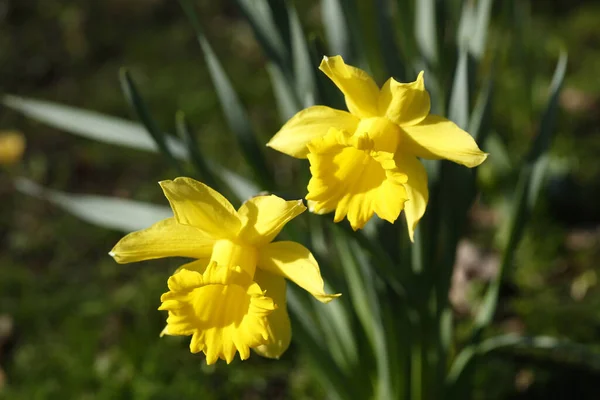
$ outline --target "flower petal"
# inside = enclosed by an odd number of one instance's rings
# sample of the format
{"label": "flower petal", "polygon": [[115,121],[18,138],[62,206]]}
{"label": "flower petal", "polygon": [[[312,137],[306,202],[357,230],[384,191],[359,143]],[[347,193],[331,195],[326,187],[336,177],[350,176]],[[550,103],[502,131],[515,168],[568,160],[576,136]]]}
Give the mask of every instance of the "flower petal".
{"label": "flower petal", "polygon": [[487,154],[481,151],[478,147],[474,139],[466,132],[451,121],[436,115],[430,115],[418,124],[413,126],[402,126],[402,129],[406,134],[409,139],[399,146],[404,145],[406,150],[419,157],[430,159],[447,159],[454,162],[471,168],[479,165],[487,158]]}
{"label": "flower petal", "polygon": [[161,305],[158,310],[168,310],[167,326],[162,333],[172,335],[192,335],[190,350],[194,353],[205,352],[207,364],[213,364],[220,358],[230,363],[239,350],[241,360],[248,358],[250,349],[268,343],[267,316],[277,308],[272,299],[264,296],[264,291],[245,274],[240,271],[220,266],[216,263],[211,263],[203,274],[189,270],[183,270],[173,275],[168,281],[169,291],[161,296]]}
{"label": "flower petal", "polygon": [[406,176],[396,170],[392,152],[368,150],[376,144],[365,131],[361,135],[357,133],[351,136],[332,128],[326,137],[312,141],[309,147],[311,152],[308,156],[312,177],[309,181],[307,199],[310,203],[313,212],[320,213],[336,210],[334,221],[339,222],[346,217],[354,230],[362,228],[376,212],[380,217],[393,223],[399,216],[406,198],[406,194],[403,184],[406,180]]}
{"label": "flower petal", "polygon": [[345,111],[338,110],[323,106],[313,106],[299,112],[288,121],[271,139],[267,144],[267,146],[281,152],[297,158],[306,158],[308,151],[307,144],[315,138],[323,136],[328,132],[329,128],[333,127],[353,133],[359,122],[359,118]]}
{"label": "flower petal", "polygon": [[169,202],[177,220],[180,224],[191,225],[204,231],[216,239],[223,238],[233,238],[239,230],[241,224],[234,208],[222,195],[206,185],[191,178],[180,177],[172,181],[168,180],[159,182]]}
{"label": "flower petal", "polygon": [[269,272],[289,279],[310,293],[320,301],[326,303],[341,295],[339,294],[329,295],[324,292],[324,283],[320,273],[318,264],[308,249],[298,243],[289,241],[282,241],[268,244],[261,249],[258,267]]}
{"label": "flower petal", "polygon": [[209,257],[215,240],[202,231],[192,226],[180,224],[173,217],[158,222],[146,229],[131,233],[122,238],[109,253],[118,263],[126,263],[168,257],[183,257],[200,258]]}
{"label": "flower petal", "polygon": [[327,75],[344,94],[348,110],[357,117],[364,118],[368,117],[379,116],[378,106],[379,88],[372,78],[364,71],[360,69],[346,64],[340,55],[331,57],[324,57],[319,67],[319,69]]}
{"label": "flower petal", "polygon": [[242,223],[242,227],[239,234],[239,238],[246,243],[258,246],[271,242],[284,226],[288,222],[306,210],[301,200],[287,201],[274,195],[268,196],[257,196],[245,202],[238,211],[238,214]]}
{"label": "flower petal", "polygon": [[381,90],[379,97],[379,111],[389,119],[399,125],[413,125],[418,123],[425,119],[430,111],[430,98],[429,94],[425,89],[422,71],[415,82],[407,83],[401,83],[391,78],[385,83]]}
{"label": "flower petal", "polygon": [[277,359],[288,349],[291,339],[291,326],[286,303],[286,283],[284,278],[263,270],[257,269],[254,279],[261,289],[266,290],[265,295],[273,300],[277,307],[272,313],[267,316],[268,326],[267,326],[269,337],[267,344],[259,346],[254,349],[258,354],[264,357]]}
{"label": "flower petal", "polygon": [[408,199],[404,206],[404,210],[407,223],[410,240],[414,242],[414,231],[417,224],[424,214],[427,206],[429,193],[428,192],[428,179],[426,171],[422,163],[417,158],[410,154],[404,153],[397,153],[395,159],[398,170],[399,170],[408,176],[408,180],[404,185]]}

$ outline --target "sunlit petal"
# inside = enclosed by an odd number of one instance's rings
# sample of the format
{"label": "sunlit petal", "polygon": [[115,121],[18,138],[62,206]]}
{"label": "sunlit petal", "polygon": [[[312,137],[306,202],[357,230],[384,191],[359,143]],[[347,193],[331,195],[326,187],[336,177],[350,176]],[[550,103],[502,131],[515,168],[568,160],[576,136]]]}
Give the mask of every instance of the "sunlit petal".
{"label": "sunlit petal", "polygon": [[445,159],[470,167],[475,167],[479,165],[487,158],[487,154],[481,151],[472,137],[466,132],[451,121],[436,115],[430,115],[418,124],[413,126],[403,126],[402,129],[408,137],[403,143],[405,146],[405,151],[410,152],[416,156],[428,159]]}
{"label": "sunlit petal", "polygon": [[126,263],[168,257],[182,257],[201,258],[210,256],[215,241],[204,232],[192,226],[180,224],[173,217],[159,222],[146,229],[128,234],[118,242],[109,254],[119,263]]}
{"label": "sunlit petal", "polygon": [[165,332],[170,335],[192,335],[190,349],[193,353],[204,352],[207,364],[213,364],[220,358],[230,363],[239,351],[241,359],[249,358],[249,349],[268,343],[269,333],[267,326],[267,317],[276,307],[272,299],[268,298],[257,284],[251,281],[248,275],[238,270],[219,266],[215,263],[211,263],[203,274],[185,269],[173,275],[168,281],[169,291],[161,296],[162,306],[158,309],[168,311],[167,325]]}
{"label": "sunlit petal", "polygon": [[242,227],[239,234],[239,238],[245,242],[256,246],[260,246],[272,241],[286,224],[291,220],[306,210],[301,200],[287,201],[274,195],[268,196],[257,196],[244,203],[239,209],[238,214],[242,223]]}
{"label": "sunlit petal", "polygon": [[425,88],[422,71],[415,82],[407,83],[401,83],[391,78],[385,83],[381,90],[379,97],[379,109],[382,114],[395,123],[402,126],[407,125],[413,125],[418,123],[425,119],[429,113],[430,109],[430,97]]}
{"label": "sunlit petal", "polygon": [[329,295],[324,292],[324,283],[320,273],[318,264],[308,249],[297,243],[289,241],[284,241],[267,244],[262,250],[258,264],[259,268],[269,272],[289,279],[310,293],[320,301],[326,303],[339,296],[339,294]]}
{"label": "sunlit petal", "polygon": [[404,210],[410,239],[414,242],[414,231],[419,221],[425,213],[428,201],[428,180],[426,171],[423,165],[417,158],[410,154],[398,153],[395,158],[398,169],[406,175],[408,179],[404,186],[406,189],[408,200],[404,206]]}
{"label": "sunlit petal", "polygon": [[203,230],[216,239],[222,238],[235,237],[241,225],[233,206],[219,193],[202,183],[190,178],[180,177],[172,181],[168,180],[159,182],[172,208],[178,222],[182,224],[191,225]]}
{"label": "sunlit petal", "polygon": [[286,123],[271,139],[267,144],[271,148],[297,158],[306,158],[308,151],[307,144],[315,138],[323,136],[328,132],[329,128],[333,127],[350,132],[354,132],[359,122],[357,117],[345,111],[338,110],[323,106],[313,106],[299,112]]}
{"label": "sunlit petal", "polygon": [[319,67],[319,69],[327,75],[331,79],[344,95],[348,109],[351,113],[361,118],[375,117],[379,115],[378,106],[379,88],[372,78],[364,71],[360,69],[346,64],[340,55],[331,57],[324,57]]}
{"label": "sunlit petal", "polygon": [[259,355],[270,358],[278,358],[288,349],[292,337],[291,326],[286,304],[286,283],[283,277],[270,273],[265,270],[257,269],[255,277],[256,283],[265,291],[265,295],[273,300],[277,308],[267,317],[268,325],[267,327],[269,338],[266,344],[253,348]]}

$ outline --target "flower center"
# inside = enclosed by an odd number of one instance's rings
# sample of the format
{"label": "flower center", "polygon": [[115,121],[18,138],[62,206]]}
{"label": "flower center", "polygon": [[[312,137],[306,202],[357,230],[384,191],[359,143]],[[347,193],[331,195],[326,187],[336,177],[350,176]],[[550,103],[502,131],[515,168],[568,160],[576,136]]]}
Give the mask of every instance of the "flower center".
{"label": "flower center", "polygon": [[250,302],[250,297],[246,292],[246,288],[238,285],[226,284],[210,284],[196,289],[191,293],[193,305],[197,318],[208,326],[215,328],[224,328],[228,326],[238,327],[249,310]]}
{"label": "flower center", "polygon": [[[400,128],[385,117],[374,117],[370,118],[365,118],[361,120],[353,136],[357,138],[357,139],[367,135],[372,142],[372,146],[369,150],[384,151],[394,153],[398,145],[401,134]],[[359,139],[357,145],[353,146],[362,150],[363,144]]]}
{"label": "flower center", "polygon": [[220,266],[231,268],[238,266],[252,278],[254,277],[258,256],[257,250],[254,247],[240,244],[226,239],[218,240],[214,245],[210,262],[215,262]]}

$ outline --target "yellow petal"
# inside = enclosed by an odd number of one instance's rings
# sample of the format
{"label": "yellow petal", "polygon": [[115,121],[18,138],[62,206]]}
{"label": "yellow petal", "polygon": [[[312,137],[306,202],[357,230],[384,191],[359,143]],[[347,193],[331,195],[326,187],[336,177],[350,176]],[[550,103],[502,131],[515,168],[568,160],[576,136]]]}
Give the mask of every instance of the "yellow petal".
{"label": "yellow petal", "polygon": [[403,143],[405,151],[410,152],[419,157],[430,159],[446,159],[471,168],[479,165],[487,158],[487,154],[481,151],[472,137],[466,132],[449,120],[436,115],[430,115],[418,124],[413,126],[401,126],[408,137]]}
{"label": "yellow petal", "polygon": [[292,281],[310,293],[321,302],[326,303],[341,295],[339,294],[329,295],[324,292],[324,283],[320,273],[318,264],[308,249],[298,243],[289,241],[269,243],[261,249],[258,267],[272,273],[286,278]]}
{"label": "yellow petal", "polygon": [[242,223],[242,227],[239,234],[239,238],[246,243],[257,246],[263,245],[270,242],[274,239],[284,226],[288,222],[306,210],[301,200],[287,201],[274,195],[267,196],[257,196],[249,200],[242,205],[238,211],[238,214]]}
{"label": "yellow petal", "polygon": [[180,257],[203,258],[210,256],[213,245],[215,241],[204,232],[192,226],[179,224],[173,217],[158,222],[146,229],[131,233],[122,238],[109,253],[118,263],[126,263],[168,257]]}
{"label": "yellow petal", "polygon": [[267,317],[276,307],[272,299],[265,297],[262,289],[245,274],[238,270],[220,266],[216,263],[211,263],[203,274],[196,271],[182,270],[168,279],[169,291],[161,296],[162,306],[158,309],[168,311],[167,326],[164,332],[171,335],[192,335],[190,350],[195,353],[201,351],[205,353],[207,364],[213,364],[220,358],[230,363],[239,350],[241,360],[249,357],[249,349],[268,343]]}
{"label": "yellow petal", "polygon": [[324,138],[311,142],[309,148],[311,152],[308,156],[311,166],[312,177],[308,185],[308,192],[306,199],[310,201],[314,212],[321,213],[335,209],[334,221],[339,222],[346,217],[354,230],[362,228],[376,212],[382,218],[394,223],[398,217],[406,200],[406,194],[403,184],[406,180],[406,176],[396,171],[392,153],[370,150],[375,147],[377,142],[370,139],[366,132],[349,136],[333,129]]}
{"label": "yellow petal", "polygon": [[344,94],[348,110],[357,117],[364,118],[379,116],[378,106],[379,88],[372,78],[364,71],[360,69],[346,64],[340,55],[331,57],[324,57],[319,67],[319,69],[327,75]]}
{"label": "yellow petal", "polygon": [[307,144],[315,138],[323,136],[328,132],[329,128],[333,127],[350,132],[354,132],[359,122],[357,117],[345,111],[337,110],[324,106],[313,106],[299,112],[288,121],[271,139],[267,144],[271,148],[297,158],[306,158],[308,151]]}
{"label": "yellow petal", "polygon": [[428,201],[428,180],[426,171],[423,165],[417,158],[410,154],[404,153],[397,153],[395,159],[398,169],[402,172],[407,175],[408,179],[404,185],[408,199],[404,206],[404,210],[407,223],[410,240],[414,242],[414,231],[419,221],[425,213]]}
{"label": "yellow petal", "polygon": [[426,118],[430,111],[430,97],[425,88],[422,71],[415,82],[407,83],[401,83],[391,78],[385,83],[381,90],[379,97],[379,110],[381,114],[386,115],[388,119],[399,125],[414,125]]}
{"label": "yellow petal", "polygon": [[265,296],[272,298],[277,308],[267,317],[269,338],[266,344],[253,348],[258,354],[264,357],[277,359],[288,349],[291,339],[291,326],[286,303],[286,281],[281,277],[263,270],[258,269],[254,278],[256,282],[265,292]]}
{"label": "yellow petal", "polygon": [[234,208],[223,196],[206,185],[191,178],[180,177],[173,181],[167,180],[159,183],[172,208],[178,223],[194,226],[204,231],[216,239],[225,238],[234,238],[239,230],[241,224]]}

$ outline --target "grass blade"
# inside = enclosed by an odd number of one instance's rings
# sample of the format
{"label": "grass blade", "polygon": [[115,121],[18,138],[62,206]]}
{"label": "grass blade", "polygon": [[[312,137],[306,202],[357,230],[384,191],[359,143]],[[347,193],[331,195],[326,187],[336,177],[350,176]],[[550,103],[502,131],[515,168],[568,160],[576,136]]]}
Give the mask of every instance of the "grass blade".
{"label": "grass blade", "polygon": [[512,202],[512,207],[508,221],[508,235],[499,270],[497,275],[490,285],[485,295],[482,306],[475,319],[472,342],[478,342],[484,328],[490,324],[493,318],[497,304],[500,286],[512,261],[518,244],[522,238],[528,215],[530,215],[542,185],[541,184],[547,164],[547,152],[554,133],[554,125],[558,104],[558,97],[566,73],[567,59],[566,54],[562,54],[558,62],[550,88],[550,98],[542,119],[539,132],[533,143],[525,164],[520,173],[519,178]]}
{"label": "grass blade", "polygon": [[381,52],[386,69],[386,75],[391,76],[402,82],[407,80],[406,72],[404,63],[400,56],[400,53],[396,39],[396,31],[394,28],[394,21],[392,11],[392,5],[391,0],[376,0],[377,23],[379,39],[381,46]]}
{"label": "grass blade", "polygon": [[122,89],[129,104],[138,118],[145,127],[147,131],[155,141],[160,151],[174,168],[181,174],[183,174],[183,169],[168,147],[164,133],[159,129],[156,123],[151,116],[137,89],[135,84],[129,73],[126,69],[122,69],[119,74]]}
{"label": "grass blade", "polygon": [[176,130],[179,136],[186,146],[190,154],[190,157],[198,173],[203,179],[204,183],[219,191],[221,185],[220,185],[205,159],[200,153],[198,144],[195,136],[191,131],[191,129],[186,119],[185,114],[181,111],[176,112]]}
{"label": "grass blade", "polygon": [[[274,21],[270,5],[264,0],[234,0],[248,21],[258,41],[269,58],[283,70],[286,75],[291,71],[289,63],[290,56],[285,43]],[[189,1],[185,0],[180,3]]]}
{"label": "grass blade", "polygon": [[188,0],[180,0],[181,5],[191,23],[201,47],[212,80],[227,122],[235,136],[247,161],[254,171],[256,178],[263,188],[270,189],[273,185],[272,174],[263,155],[262,148],[258,146],[257,138],[251,127],[250,121],[226,73],[208,41],[203,34],[199,21],[193,8]]}
{"label": "grass blade", "polygon": [[17,190],[34,197],[45,199],[77,217],[96,226],[127,232],[145,229],[157,221],[174,216],[169,206],[161,206],[130,200],[102,196],[71,194],[45,188],[25,178],[18,178],[15,183]]}
{"label": "grass blade", "polygon": [[314,105],[316,100],[316,85],[315,76],[317,69],[317,64],[313,64],[307,42],[296,10],[294,6],[290,5],[288,10],[289,18],[289,24],[291,32],[291,46],[293,58],[293,72],[295,79],[295,86],[300,104],[304,107],[308,107]]}
{"label": "grass blade", "polygon": [[[157,143],[148,134],[142,125],[126,120],[94,112],[55,103],[9,95],[5,95],[2,101],[5,106],[21,113],[28,117],[58,129],[86,138],[115,145],[148,151],[158,151]],[[165,136],[166,143],[172,154],[178,158],[183,159],[187,158],[187,151],[181,142],[170,136]]]}

